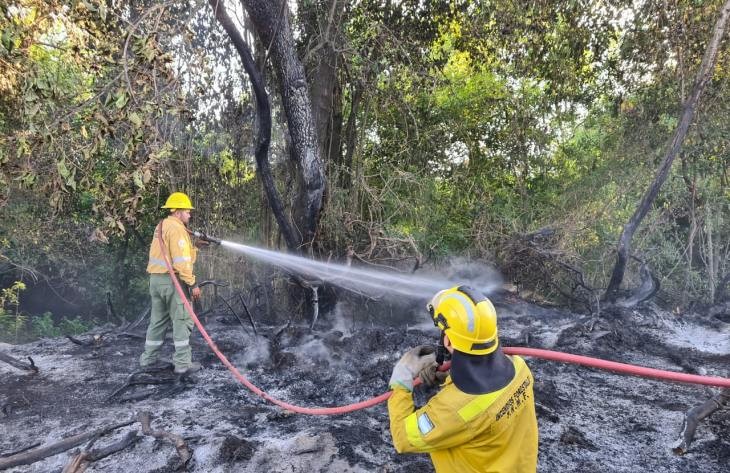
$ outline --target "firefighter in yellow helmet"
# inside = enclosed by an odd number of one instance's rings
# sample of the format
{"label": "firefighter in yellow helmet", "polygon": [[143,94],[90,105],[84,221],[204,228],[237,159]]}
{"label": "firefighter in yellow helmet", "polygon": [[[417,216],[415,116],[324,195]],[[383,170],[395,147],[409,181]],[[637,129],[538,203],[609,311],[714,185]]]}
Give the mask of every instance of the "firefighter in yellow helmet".
{"label": "firefighter in yellow helmet", "polygon": [[487,472],[519,473],[537,471],[538,433],[533,394],[533,377],[524,360],[517,356],[505,356],[499,344],[496,312],[491,302],[479,292],[467,286],[460,286],[438,292],[427,307],[435,325],[441,330],[442,345],[452,356],[451,375],[445,376],[439,392],[423,407],[415,409],[412,397],[413,380],[417,375],[426,383],[438,379],[436,355],[432,346],[419,346],[407,352],[395,366],[390,381],[393,392],[388,402],[391,435],[398,453],[429,453],[436,472],[452,473]]}
{"label": "firefighter in yellow helmet", "polygon": [[[197,285],[193,269],[197,254],[196,248],[193,244],[187,228],[190,218],[190,211],[194,209],[188,196],[181,192],[175,192],[170,195],[162,208],[170,210],[170,215],[156,226],[150,247],[147,271],[150,275],[151,314],[146,336],[145,349],[140,358],[141,367],[166,368],[169,364],[158,360],[167,330],[171,325],[175,352],[173,360],[175,374],[188,374],[200,369],[200,363],[192,363],[192,353],[189,342],[193,321],[185,310],[182,300],[176,290],[167,269],[165,259],[170,263],[182,287],[187,290],[189,297],[195,300],[200,299],[201,291]],[[164,244],[164,253],[159,241],[160,231]]]}

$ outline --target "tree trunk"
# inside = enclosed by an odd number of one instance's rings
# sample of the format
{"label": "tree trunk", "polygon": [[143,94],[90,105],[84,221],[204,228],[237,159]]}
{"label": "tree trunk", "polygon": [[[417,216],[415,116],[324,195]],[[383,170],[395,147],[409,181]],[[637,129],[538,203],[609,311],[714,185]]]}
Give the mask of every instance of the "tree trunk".
{"label": "tree trunk", "polygon": [[269,204],[283,236],[290,251],[296,251],[300,246],[301,240],[297,237],[286,216],[282,202],[272,177],[268,156],[271,134],[271,112],[269,102],[261,76],[256,67],[250,50],[228,15],[223,4],[218,0],[209,0],[216,18],[231,39],[242,61],[244,68],[248,74],[255,94],[258,119],[257,141],[255,155],[258,169]]}
{"label": "tree trunk", "polygon": [[318,224],[325,185],[323,168],[318,145],[317,132],[303,66],[297,55],[288,15],[288,7],[279,0],[241,0],[253,23],[261,41],[271,52],[272,61],[278,80],[292,145],[291,150],[291,158],[298,170],[297,189],[293,211],[294,221],[300,246],[309,246],[315,237]]}
{"label": "tree trunk", "polygon": [[627,261],[631,253],[631,240],[636,230],[652,205],[668,175],[672,164],[679,151],[691,124],[698,104],[700,96],[711,77],[715,65],[720,44],[724,35],[727,21],[730,10],[730,0],[726,0],[721,10],[713,30],[712,36],[707,46],[700,68],[697,73],[691,93],[684,105],[675,134],[654,179],[628,223],[624,227],[617,246],[617,259],[604,298],[612,302],[616,300],[620,286],[623,280]]}
{"label": "tree trunk", "polygon": [[349,189],[352,184],[352,176],[354,172],[353,167],[353,158],[357,144],[357,116],[359,112],[360,105],[363,94],[363,84],[357,80],[352,88],[352,95],[350,111],[344,132],[345,136],[345,153],[343,165],[344,169],[340,183],[344,189]]}
{"label": "tree trunk", "polygon": [[315,78],[310,85],[310,96],[319,144],[320,156],[327,159],[329,165],[337,162],[341,151],[340,140],[342,125],[342,100],[338,75],[341,55],[334,49],[341,41],[341,32],[346,2],[342,0],[321,0],[317,2],[301,2],[299,9],[308,8],[307,12],[302,11],[299,15],[307,17],[303,24],[310,39],[304,64],[307,69],[307,77]]}
{"label": "tree trunk", "polygon": [[698,197],[697,199],[696,184],[695,179],[689,177],[687,162],[687,158],[680,156],[682,168],[682,177],[687,187],[689,200],[688,204],[690,225],[688,239],[686,247],[687,261],[687,267],[685,271],[685,284],[681,299],[683,307],[687,305],[689,294],[692,269],[694,260],[694,253],[695,239],[698,228],[696,212]]}

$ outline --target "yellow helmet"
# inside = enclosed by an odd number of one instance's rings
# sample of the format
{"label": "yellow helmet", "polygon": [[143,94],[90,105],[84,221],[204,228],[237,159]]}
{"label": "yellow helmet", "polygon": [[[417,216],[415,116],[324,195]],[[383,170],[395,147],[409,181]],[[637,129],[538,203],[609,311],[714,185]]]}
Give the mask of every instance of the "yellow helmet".
{"label": "yellow helmet", "polygon": [[193,210],[194,208],[189,197],[185,193],[179,192],[173,192],[168,198],[164,206],[160,208],[175,210],[179,209],[184,210]]}
{"label": "yellow helmet", "polygon": [[427,307],[435,325],[447,335],[453,346],[459,352],[476,355],[484,355],[494,352],[499,345],[496,312],[490,300],[478,291],[468,286],[458,286],[438,292]]}

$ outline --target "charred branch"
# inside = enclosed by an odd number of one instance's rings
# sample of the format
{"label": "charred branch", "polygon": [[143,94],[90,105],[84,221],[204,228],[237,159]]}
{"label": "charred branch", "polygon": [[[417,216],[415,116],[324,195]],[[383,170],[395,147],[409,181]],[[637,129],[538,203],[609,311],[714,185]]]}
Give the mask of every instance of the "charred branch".
{"label": "charred branch", "polygon": [[[173,368],[173,363],[160,363],[153,366],[144,368],[129,375],[123,384],[112,392],[106,399],[107,402],[131,386],[140,385],[151,385],[171,384],[179,382],[179,377],[171,376],[165,376],[165,373],[171,372]],[[153,391],[146,395],[155,394]]]}
{"label": "charred branch", "polygon": [[88,340],[82,340],[74,337],[70,335],[65,335],[66,338],[73,343],[80,346],[89,347],[99,348],[103,344],[104,336],[111,332],[104,332],[100,334],[95,334],[91,336]]}
{"label": "charred branch", "polygon": [[42,444],[39,442],[33,444],[13,451],[6,453],[4,453],[0,454],[0,458],[4,458],[19,454],[21,453],[37,447]]}
{"label": "charred branch", "polygon": [[311,286],[312,296],[311,303],[313,311],[312,318],[312,322],[309,330],[313,330],[318,318],[319,310],[318,290],[318,286]]}
{"label": "charred branch", "polygon": [[151,412],[143,411],[138,413],[137,419],[138,419],[142,426],[142,432],[146,435],[161,439],[167,440],[173,443],[183,464],[187,464],[192,455],[183,438],[175,434],[166,431],[160,430],[153,431],[151,428]]}
{"label": "charred branch", "polygon": [[31,372],[32,373],[38,373],[39,369],[35,364],[33,359],[28,355],[29,364],[21,361],[13,357],[2,352],[0,352],[0,360],[18,369]]}
{"label": "charred branch", "polygon": [[221,297],[220,298],[225,305],[236,318],[241,326],[245,329],[245,327],[242,320],[238,314],[233,308],[229,302],[225,299],[225,298]]}
{"label": "charred branch", "polygon": [[546,227],[530,233],[514,235],[505,248],[502,264],[506,277],[514,281],[525,282],[536,287],[544,285],[556,292],[566,300],[585,307],[589,311],[597,316],[600,311],[600,305],[596,302],[598,298],[596,289],[586,282],[583,271],[572,262],[575,258],[556,248],[558,245],[556,241],[557,233],[555,229]]}
{"label": "charred branch", "polygon": [[125,426],[130,425],[135,422],[131,420],[104,427],[88,432],[69,437],[63,440],[8,457],[4,458],[0,458],[0,470],[6,469],[17,466],[31,464],[53,455],[66,451],[92,439],[97,438],[105,434]]}
{"label": "charred branch", "polygon": [[616,300],[616,305],[626,308],[632,308],[640,303],[650,299],[660,290],[660,281],[651,272],[648,266],[645,262],[642,262],[640,269],[641,284],[634,289],[628,297]]}
{"label": "charred branch", "polygon": [[603,298],[613,303],[617,299],[620,287],[623,281],[626,266],[631,253],[631,241],[635,232],[653,204],[663,184],[666,180],[674,160],[680,150],[694,117],[700,97],[711,77],[714,69],[720,45],[725,33],[727,20],[730,15],[730,0],[726,0],[722,6],[708,43],[699,69],[696,75],[691,93],[684,104],[677,128],[654,179],[639,203],[633,215],[624,227],[617,246],[617,256],[610,281]]}
{"label": "charred branch", "polygon": [[123,331],[127,332],[135,329],[148,317],[151,311],[151,307],[152,306],[148,305],[133,322],[129,323],[126,327],[124,327]]}
{"label": "charred branch", "polygon": [[122,439],[99,449],[88,451],[83,451],[72,457],[71,461],[63,469],[62,473],[81,473],[86,470],[90,463],[97,461],[127,448],[135,444],[140,438],[135,430],[126,434]]}
{"label": "charred branch", "polygon": [[[320,214],[325,186],[324,172],[318,144],[317,131],[304,68],[298,57],[291,26],[289,22],[288,8],[282,6],[283,0],[241,0],[253,23],[262,43],[271,45],[271,58],[278,79],[283,106],[287,120],[287,126],[291,140],[291,159],[298,170],[298,184],[293,211],[296,229],[299,234],[296,242],[305,246],[311,244],[315,237]],[[274,19],[282,8],[284,12],[280,19],[280,25]]]}
{"label": "charred branch", "polygon": [[296,236],[286,216],[281,199],[274,182],[268,159],[268,154],[271,137],[271,113],[269,101],[261,75],[256,66],[249,47],[228,15],[224,6],[220,0],[208,0],[217,20],[229,36],[241,59],[250,81],[256,98],[256,106],[258,117],[258,127],[255,154],[257,166],[268,201],[281,232],[290,251],[298,251],[300,241]]}
{"label": "charred branch", "polygon": [[257,336],[257,329],[252,315],[248,308],[248,306],[244,300],[243,296],[239,293],[238,296],[242,306],[248,317],[255,335]]}
{"label": "charred branch", "polygon": [[724,388],[720,393],[701,404],[689,410],[685,415],[683,426],[680,432],[680,437],[677,444],[673,449],[674,454],[682,455],[687,452],[694,438],[696,430],[702,420],[719,410],[730,408],[730,388]]}

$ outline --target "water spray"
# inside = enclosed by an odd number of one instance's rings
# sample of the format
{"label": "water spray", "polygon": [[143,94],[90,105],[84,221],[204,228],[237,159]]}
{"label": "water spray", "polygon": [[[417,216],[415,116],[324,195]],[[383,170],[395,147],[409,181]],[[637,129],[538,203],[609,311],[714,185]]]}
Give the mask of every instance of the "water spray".
{"label": "water spray", "polygon": [[[409,273],[389,272],[350,266],[341,264],[320,262],[292,254],[273,251],[223,240],[222,246],[231,250],[242,253],[256,259],[285,269],[300,276],[305,280],[326,282],[343,288],[355,293],[371,297],[378,298],[386,294],[393,294],[418,298],[426,299],[446,287],[454,286],[455,282],[443,277],[430,277]],[[494,292],[502,282],[496,278],[480,288],[485,293]]]}
{"label": "water spray", "polygon": [[[387,400],[393,392],[389,391],[373,398],[343,406],[317,408],[298,406],[275,398],[252,383],[225,357],[207,332],[195,313],[189,301],[185,296],[180,283],[175,275],[172,265],[166,253],[162,234],[158,231],[157,235],[162,249],[166,266],[174,286],[183,303],[185,308],[204,339],[211,349],[237,380],[254,393],[272,403],[292,412],[311,415],[339,415],[370,407]],[[510,355],[521,355],[600,368],[616,372],[672,381],[722,387],[730,387],[730,378],[724,378],[673,372],[625,364],[565,353],[522,347],[504,347],[504,353]],[[449,363],[444,363],[440,369],[447,370]],[[414,386],[420,384],[420,378],[415,378]],[[225,246],[236,245],[229,242],[223,242]]]}

